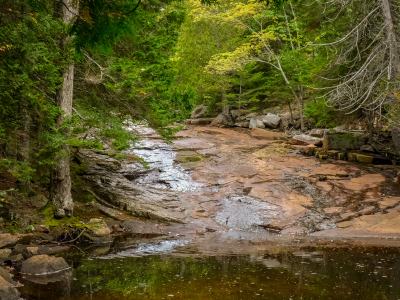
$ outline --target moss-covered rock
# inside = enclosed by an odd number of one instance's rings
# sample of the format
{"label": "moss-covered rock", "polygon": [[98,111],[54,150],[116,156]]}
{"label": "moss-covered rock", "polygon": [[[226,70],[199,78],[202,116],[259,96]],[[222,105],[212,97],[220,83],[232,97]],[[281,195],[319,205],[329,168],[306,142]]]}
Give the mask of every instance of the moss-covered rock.
{"label": "moss-covered rock", "polygon": [[348,153],[348,161],[355,162],[357,162],[357,153]]}
{"label": "moss-covered rock", "polygon": [[350,150],[358,150],[368,141],[368,136],[364,134],[345,132],[347,133],[339,132],[325,132],[323,140],[323,147],[327,150],[343,150],[341,151]]}
{"label": "moss-covered rock", "polygon": [[358,154],[357,157],[357,161],[361,163],[365,163],[370,164],[372,163],[374,158],[371,156]]}

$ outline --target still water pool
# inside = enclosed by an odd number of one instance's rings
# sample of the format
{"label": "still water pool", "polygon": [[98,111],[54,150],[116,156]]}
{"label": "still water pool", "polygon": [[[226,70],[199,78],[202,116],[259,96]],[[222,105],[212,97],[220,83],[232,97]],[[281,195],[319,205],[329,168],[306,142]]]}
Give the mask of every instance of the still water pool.
{"label": "still water pool", "polygon": [[112,249],[97,256],[88,256],[78,259],[74,257],[67,257],[67,261],[73,266],[73,270],[52,282],[43,283],[20,280],[25,286],[20,288],[24,299],[103,300],[159,300],[163,299],[200,300],[297,299],[400,299],[400,248],[392,247],[311,247],[305,246],[273,247],[261,247],[257,245],[247,248],[239,254],[234,254],[231,250],[214,254],[202,251],[189,243],[174,242],[171,249],[166,249],[167,244],[160,242],[147,249],[142,245],[132,249]]}

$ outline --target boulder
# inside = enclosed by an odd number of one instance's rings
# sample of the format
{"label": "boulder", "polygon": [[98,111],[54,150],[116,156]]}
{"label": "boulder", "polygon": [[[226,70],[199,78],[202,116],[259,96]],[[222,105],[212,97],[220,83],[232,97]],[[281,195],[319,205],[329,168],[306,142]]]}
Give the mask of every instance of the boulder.
{"label": "boulder", "polygon": [[280,106],[274,106],[276,107],[271,107],[263,110],[263,114],[266,115],[270,113],[273,114],[277,114],[281,112],[282,110]]}
{"label": "boulder", "polygon": [[312,129],[309,134],[309,136],[320,138],[323,138],[325,131],[324,129]]}
{"label": "boulder", "polygon": [[21,273],[25,274],[34,275],[44,275],[57,273],[66,270],[71,269],[67,263],[64,258],[45,255],[37,255],[28,259],[22,263]]}
{"label": "boulder", "polygon": [[368,141],[368,136],[364,134],[359,133],[343,132],[330,132],[326,131],[324,135],[323,142],[323,147],[327,150],[339,150],[343,151],[350,150],[358,150]]}
{"label": "boulder", "polygon": [[12,251],[10,250],[12,249],[0,249],[0,262],[4,261],[5,260],[10,256]]}
{"label": "boulder", "polygon": [[364,155],[358,154],[357,155],[357,160],[358,162],[371,164],[372,163],[374,158],[371,156]]}
{"label": "boulder", "polygon": [[207,106],[203,105],[201,105],[197,107],[191,112],[191,119],[203,118],[204,117],[206,112],[207,112]]}
{"label": "boulder", "polygon": [[104,220],[98,219],[91,219],[87,224],[89,231],[85,236],[89,238],[92,243],[107,243],[112,242],[112,240],[110,230]]}
{"label": "boulder", "polygon": [[19,291],[15,288],[14,284],[11,283],[7,281],[2,277],[0,277],[0,299],[3,300],[18,300],[20,299],[20,295]]}
{"label": "boulder", "polygon": [[249,122],[252,118],[257,117],[258,114],[255,112],[251,113],[250,113],[246,115],[243,117],[243,116],[238,118],[238,120],[242,120],[240,119],[243,118],[243,120],[248,120]]}
{"label": "boulder", "polygon": [[268,113],[262,120],[266,127],[274,128],[274,129],[278,127],[281,120],[282,119],[278,116],[270,113]]}
{"label": "boulder", "polygon": [[360,147],[360,150],[364,152],[371,152],[371,153],[375,152],[374,148],[370,145],[364,145]]}
{"label": "boulder", "polygon": [[210,125],[216,127],[231,127],[235,124],[232,118],[232,117],[226,115],[222,113],[221,113],[212,121]]}
{"label": "boulder", "polygon": [[250,124],[250,122],[248,121],[241,121],[243,122],[239,122],[235,123],[235,125],[236,127],[249,128]]}
{"label": "boulder", "polygon": [[15,246],[18,242],[19,241],[19,237],[14,235],[8,234],[10,233],[6,233],[4,234],[0,234],[0,249],[5,248],[11,247]]}
{"label": "boulder", "polygon": [[318,146],[322,145],[322,139],[320,138],[314,137],[307,135],[303,134],[301,135],[296,135],[292,137],[291,142],[292,144],[303,145],[314,145]]}
{"label": "boulder", "polygon": [[249,124],[249,128],[259,128],[264,129],[265,127],[265,126],[262,120],[264,118],[261,116],[256,116],[251,118]]}
{"label": "boulder", "polygon": [[247,110],[241,109],[237,109],[239,110],[232,110],[230,111],[232,118],[236,120],[239,117],[243,116],[247,114]]}

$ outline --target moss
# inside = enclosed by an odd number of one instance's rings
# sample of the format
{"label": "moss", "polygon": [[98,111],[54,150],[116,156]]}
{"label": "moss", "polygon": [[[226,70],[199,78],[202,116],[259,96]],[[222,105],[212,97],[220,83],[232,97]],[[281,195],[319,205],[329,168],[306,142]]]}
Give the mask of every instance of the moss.
{"label": "moss", "polygon": [[359,154],[358,156],[357,154],[357,158],[358,162],[362,163],[366,163],[371,164],[373,161],[373,157],[371,156],[363,155]]}
{"label": "moss", "polygon": [[70,227],[82,229],[86,227],[84,223],[74,216],[62,218],[63,219],[58,219],[54,218],[54,214],[55,206],[51,203],[49,202],[48,204],[41,209],[40,209],[39,213],[45,218],[45,221],[43,225],[50,227]]}

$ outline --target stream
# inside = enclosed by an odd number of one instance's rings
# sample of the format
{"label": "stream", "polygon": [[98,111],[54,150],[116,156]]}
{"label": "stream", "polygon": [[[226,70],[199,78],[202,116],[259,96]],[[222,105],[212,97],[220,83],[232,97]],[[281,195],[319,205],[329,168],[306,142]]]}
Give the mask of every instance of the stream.
{"label": "stream", "polygon": [[[250,230],[255,224],[262,229],[266,218],[275,218],[274,205],[249,196],[236,196],[233,188],[230,196],[221,198],[221,210],[215,214],[215,221],[230,228],[225,231],[206,232],[147,238],[127,235],[114,240],[113,244],[73,251],[63,256],[73,269],[48,280],[29,280],[21,276],[16,278],[22,285],[19,290],[23,299],[32,300],[107,300],[159,300],[163,299],[204,300],[293,299],[400,299],[400,241],[380,239],[354,239],[350,240],[312,237],[299,239],[293,236],[283,236],[262,230],[258,231]],[[176,162],[177,153],[173,146],[147,138],[139,147],[130,150],[148,163],[149,169],[143,176],[133,179],[134,184],[194,195],[199,192],[218,193],[218,188],[192,179],[192,173]]]}

